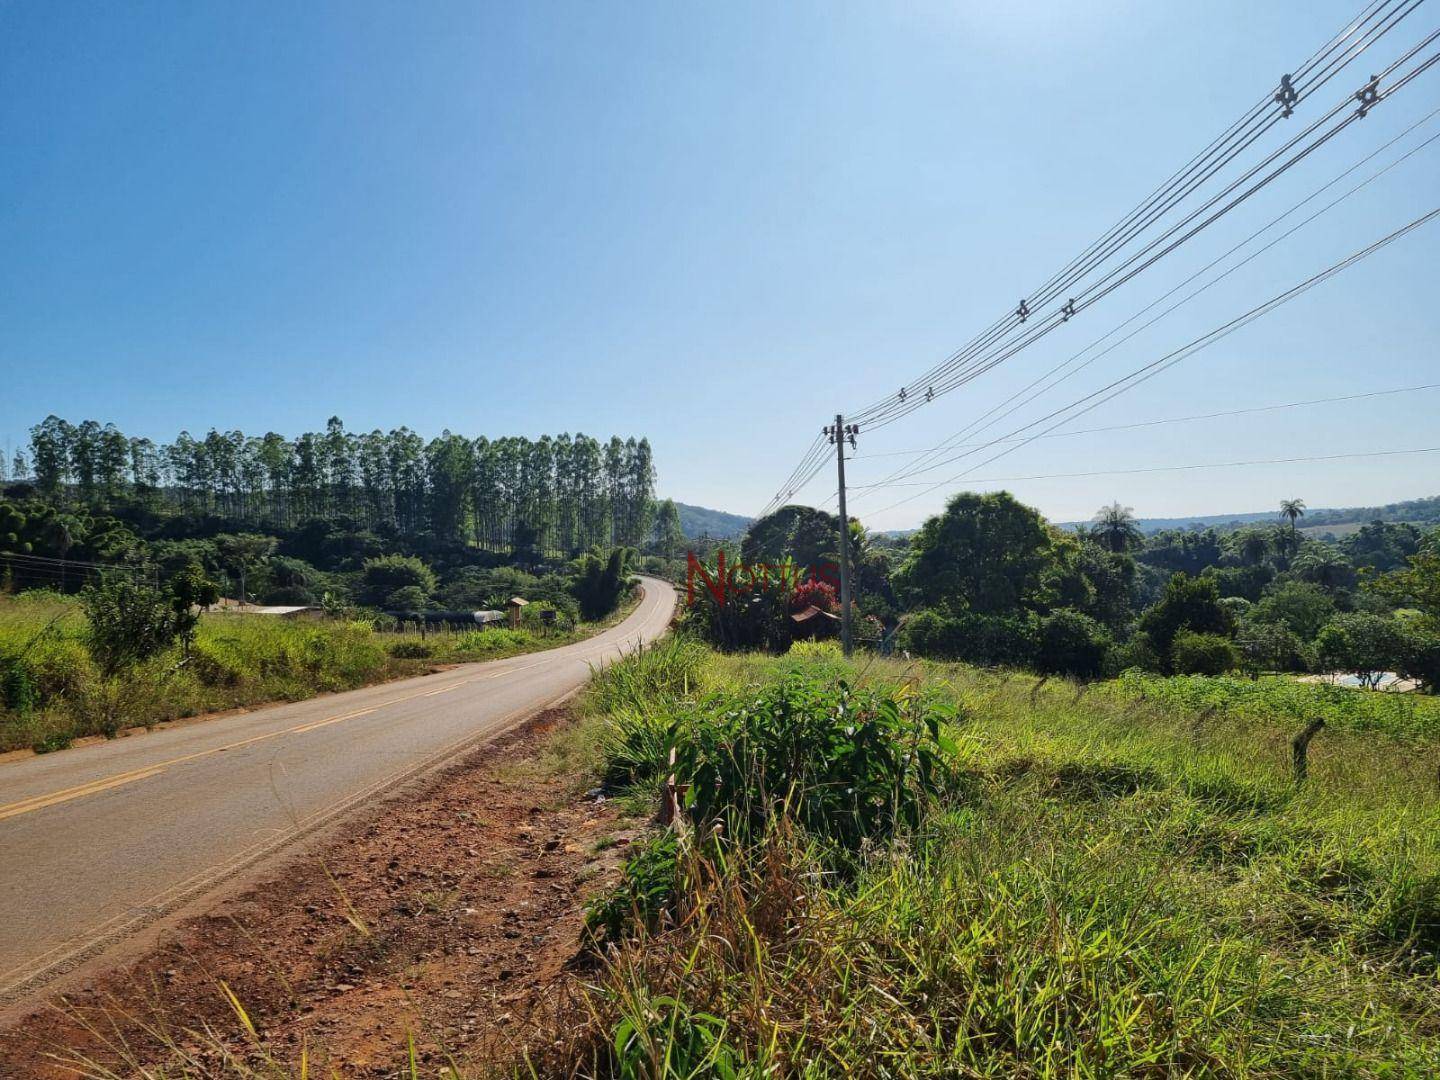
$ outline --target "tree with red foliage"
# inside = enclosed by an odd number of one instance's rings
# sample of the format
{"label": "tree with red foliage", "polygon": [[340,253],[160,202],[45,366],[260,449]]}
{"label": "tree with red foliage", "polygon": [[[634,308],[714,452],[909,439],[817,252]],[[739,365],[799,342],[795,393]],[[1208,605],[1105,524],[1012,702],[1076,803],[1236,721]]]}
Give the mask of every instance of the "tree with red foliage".
{"label": "tree with red foliage", "polygon": [[797,612],[813,606],[826,613],[835,613],[839,606],[835,587],[827,582],[811,577],[796,587],[792,594],[790,606],[792,611]]}

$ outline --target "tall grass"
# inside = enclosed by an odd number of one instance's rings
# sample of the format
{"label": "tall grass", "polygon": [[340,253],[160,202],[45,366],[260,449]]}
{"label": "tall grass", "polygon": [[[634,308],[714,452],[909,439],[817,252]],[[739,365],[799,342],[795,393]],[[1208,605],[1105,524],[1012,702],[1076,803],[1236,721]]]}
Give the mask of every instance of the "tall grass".
{"label": "tall grass", "polygon": [[85,617],[75,599],[51,593],[31,592],[0,598],[0,751],[26,747],[44,750],[61,749],[75,738],[95,734],[115,735],[121,727],[143,726],[230,708],[306,698],[318,693],[350,689],[391,678],[422,673],[437,664],[496,659],[553,647],[593,634],[599,624],[584,624],[568,632],[499,628],[453,632],[379,632],[368,622],[313,618],[291,619],[209,612],[202,617],[188,657],[176,649],[134,670],[110,679],[103,678],[85,647]]}
{"label": "tall grass", "polygon": [[622,662],[609,664],[594,672],[582,706],[588,713],[605,716],[600,736],[604,782],[612,787],[657,783],[667,765],[673,724],[683,703],[704,689],[703,674],[710,651],[698,642],[677,634],[629,654]]}
{"label": "tall grass", "polygon": [[[588,989],[589,1021],[540,1038],[529,1063],[542,1071],[599,1075],[1144,1076],[1426,1076],[1440,1074],[1440,803],[1436,744],[1408,728],[1392,736],[1337,722],[1314,742],[1309,780],[1298,786],[1290,772],[1289,739],[1298,725],[1295,700],[1254,694],[1233,710],[1185,697],[1193,684],[1095,687],[946,666],[872,661],[844,672],[850,682],[949,706],[944,740],[952,765],[943,793],[922,817],[871,831],[855,874],[834,873],[828,825],[777,809],[747,842],[673,838],[636,853],[626,879],[632,906],[660,902],[661,916],[632,921]],[[625,712],[685,713],[698,728],[672,726],[670,738],[700,744],[735,727],[737,713],[775,699],[766,689],[801,678],[832,685],[834,657],[708,657],[696,680],[707,692],[676,702],[671,685],[652,695],[640,673],[609,673]],[[809,734],[816,774],[831,753],[824,715],[834,703],[819,692],[819,712],[791,727]],[[696,779],[682,744],[677,755],[682,783]]]}
{"label": "tall grass", "polygon": [[1408,693],[1376,693],[1323,684],[1303,683],[1286,676],[1273,676],[1255,680],[1233,677],[1189,676],[1164,677],[1129,671],[1109,686],[1108,691],[1122,698],[1150,700],[1187,710],[1209,710],[1264,723],[1287,717],[1298,723],[1321,717],[1332,727],[1378,732],[1433,741],[1440,740],[1440,697]]}

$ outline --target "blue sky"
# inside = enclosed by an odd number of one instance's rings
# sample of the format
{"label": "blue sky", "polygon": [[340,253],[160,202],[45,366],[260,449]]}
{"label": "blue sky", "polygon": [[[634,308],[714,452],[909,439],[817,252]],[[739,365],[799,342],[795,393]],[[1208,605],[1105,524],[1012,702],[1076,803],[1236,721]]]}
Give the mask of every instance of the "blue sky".
{"label": "blue sky", "polygon": [[[1354,15],[1360,4],[1322,2],[769,4],[41,3],[0,0],[0,438],[19,442],[49,411],[159,438],[216,427],[295,433],[339,414],[353,430],[407,425],[421,432],[649,434],[665,495],[743,513],[764,505],[826,418],[890,392],[990,323],[1130,208]],[[1437,223],[1085,419],[1090,427],[1440,382]],[[876,481],[905,458],[866,456],[932,446],[1440,104],[1439,66],[1214,229],[1038,346],[906,421],[862,438],[851,480]],[[1439,391],[1359,402],[1038,442],[982,474],[1016,476],[1432,446]],[[1019,481],[1004,484],[1057,520],[1081,517],[1115,498],[1150,517],[1261,509],[1294,495],[1314,506],[1382,502],[1440,492],[1440,455],[1200,472]],[[1439,141],[1019,417],[1061,404],[1218,324],[1439,203]],[[912,526],[959,484],[870,517],[912,488],[857,499],[852,509],[876,528]],[[1373,50],[1386,61],[1435,26],[1424,7]],[[1319,95],[1327,106],[1369,74],[1369,54]],[[1437,117],[1376,166],[1440,129]],[[818,479],[805,502],[831,493]]]}

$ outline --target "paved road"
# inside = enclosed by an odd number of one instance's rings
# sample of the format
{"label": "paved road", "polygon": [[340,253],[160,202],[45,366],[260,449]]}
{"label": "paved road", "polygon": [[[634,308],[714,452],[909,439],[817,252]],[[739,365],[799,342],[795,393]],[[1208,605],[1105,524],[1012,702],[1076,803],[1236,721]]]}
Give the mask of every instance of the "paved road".
{"label": "paved road", "polygon": [[664,632],[676,598],[670,585],[648,577],[640,606],[622,624],[585,641],[543,653],[463,666],[437,674],[0,764],[0,1003],[19,996],[278,849],[504,728],[583,683],[591,666]]}

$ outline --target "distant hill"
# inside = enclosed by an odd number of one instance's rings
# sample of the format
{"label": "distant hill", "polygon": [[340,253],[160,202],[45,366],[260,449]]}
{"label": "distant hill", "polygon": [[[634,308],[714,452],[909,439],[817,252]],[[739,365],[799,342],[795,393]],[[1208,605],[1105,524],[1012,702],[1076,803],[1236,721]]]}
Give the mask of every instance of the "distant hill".
{"label": "distant hill", "polygon": [[[1337,535],[1352,531],[1360,525],[1376,520],[1392,522],[1411,522],[1419,525],[1440,524],[1440,495],[1381,506],[1309,509],[1298,523],[1301,530],[1313,535],[1322,535],[1333,527]],[[1256,522],[1273,522],[1278,520],[1278,510],[1172,518],[1138,518],[1136,524],[1144,533],[1151,533],[1166,529],[1207,528],[1228,531]],[[1082,522],[1067,522],[1062,527],[1074,527]]]}
{"label": "distant hill", "polygon": [[682,530],[687,537],[694,538],[705,536],[720,539],[738,538],[744,534],[754,519],[749,517],[698,506],[676,502]]}
{"label": "distant hill", "polygon": [[[1423,526],[1440,525],[1440,495],[1381,506],[1309,509],[1298,523],[1301,531],[1314,536],[1322,536],[1329,532],[1342,536],[1371,521],[1408,522]],[[683,530],[687,537],[739,538],[753,522],[752,518],[677,502]],[[1214,528],[1223,532],[1258,522],[1274,522],[1278,520],[1278,510],[1169,518],[1139,518],[1136,525],[1147,534],[1167,529]],[[906,539],[917,530],[885,530],[880,535],[896,539]],[[1073,528],[1089,522],[1059,522],[1061,528]]]}

